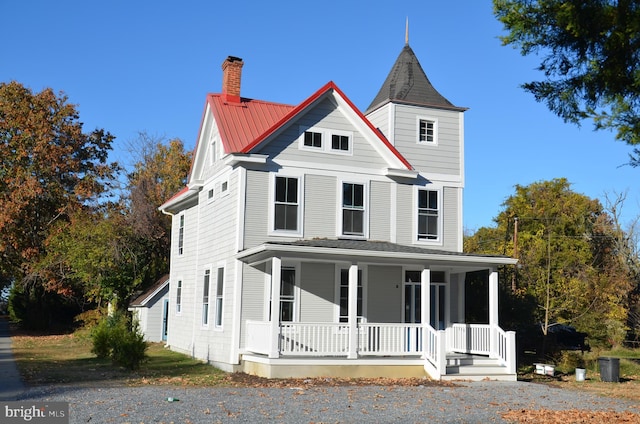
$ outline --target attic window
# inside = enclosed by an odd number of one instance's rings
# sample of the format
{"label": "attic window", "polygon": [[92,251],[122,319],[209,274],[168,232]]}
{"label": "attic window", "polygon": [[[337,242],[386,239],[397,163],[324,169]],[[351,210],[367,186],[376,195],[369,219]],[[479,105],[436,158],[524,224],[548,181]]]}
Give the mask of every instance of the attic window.
{"label": "attic window", "polygon": [[433,119],[419,118],[418,121],[418,143],[423,144],[437,144],[437,121]]}
{"label": "attic window", "polygon": [[307,147],[318,148],[322,149],[322,133],[318,132],[309,131],[305,131],[304,134],[304,146]]}
{"label": "attic window", "polygon": [[307,150],[325,153],[345,155],[352,155],[352,147],[354,135],[353,132],[349,131],[314,127],[312,128],[300,126],[299,148],[302,150]]}

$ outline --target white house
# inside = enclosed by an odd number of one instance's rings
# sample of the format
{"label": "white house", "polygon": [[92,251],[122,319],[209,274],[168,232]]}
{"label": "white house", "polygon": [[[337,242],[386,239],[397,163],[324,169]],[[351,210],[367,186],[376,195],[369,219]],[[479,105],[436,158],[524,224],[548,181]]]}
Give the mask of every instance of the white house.
{"label": "white house", "polygon": [[[464,111],[435,91],[407,42],[367,111],[363,114],[332,81],[295,106],[241,97],[240,88],[243,60],[229,56],[223,63],[222,93],[207,95],[188,185],[159,208],[172,217],[169,333],[167,343],[176,351],[187,353],[228,371],[241,371],[268,377],[355,376],[430,376],[436,379],[515,379],[515,334],[498,327],[498,267],[517,263],[513,258],[462,254],[462,194],[464,183]],[[483,324],[465,324],[465,276],[470,271],[488,270],[489,321]]]}

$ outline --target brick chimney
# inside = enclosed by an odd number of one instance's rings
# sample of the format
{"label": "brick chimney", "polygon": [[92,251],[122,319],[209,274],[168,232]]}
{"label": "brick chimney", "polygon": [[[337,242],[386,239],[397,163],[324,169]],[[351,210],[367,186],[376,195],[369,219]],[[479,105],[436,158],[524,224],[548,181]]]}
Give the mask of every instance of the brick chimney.
{"label": "brick chimney", "polygon": [[222,93],[228,102],[240,102],[241,71],[244,63],[240,57],[228,56],[222,64],[223,76],[222,89]]}

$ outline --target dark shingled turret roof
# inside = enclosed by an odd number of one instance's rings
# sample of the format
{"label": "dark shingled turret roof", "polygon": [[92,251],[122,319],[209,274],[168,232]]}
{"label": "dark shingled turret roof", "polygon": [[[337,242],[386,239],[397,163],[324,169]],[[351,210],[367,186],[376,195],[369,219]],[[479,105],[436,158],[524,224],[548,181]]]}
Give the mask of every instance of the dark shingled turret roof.
{"label": "dark shingled turret roof", "polygon": [[455,106],[438,92],[431,84],[409,44],[405,45],[377,95],[367,109],[366,114],[380,107],[389,102],[393,102],[463,111],[467,109]]}

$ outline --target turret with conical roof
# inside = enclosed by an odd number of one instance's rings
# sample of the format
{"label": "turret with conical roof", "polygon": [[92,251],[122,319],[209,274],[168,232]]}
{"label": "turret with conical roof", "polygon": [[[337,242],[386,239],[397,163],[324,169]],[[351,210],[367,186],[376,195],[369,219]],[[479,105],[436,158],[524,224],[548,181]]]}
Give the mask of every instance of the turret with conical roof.
{"label": "turret with conical roof", "polygon": [[387,103],[392,102],[415,105],[456,110],[466,110],[455,106],[435,89],[427,77],[412,49],[407,42],[401,52],[378,93],[365,112],[367,114],[383,106]]}

